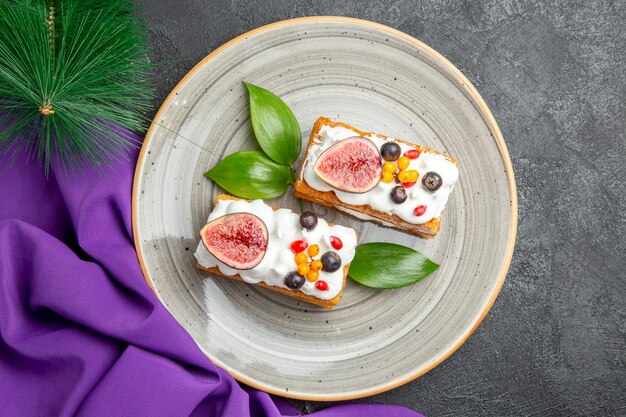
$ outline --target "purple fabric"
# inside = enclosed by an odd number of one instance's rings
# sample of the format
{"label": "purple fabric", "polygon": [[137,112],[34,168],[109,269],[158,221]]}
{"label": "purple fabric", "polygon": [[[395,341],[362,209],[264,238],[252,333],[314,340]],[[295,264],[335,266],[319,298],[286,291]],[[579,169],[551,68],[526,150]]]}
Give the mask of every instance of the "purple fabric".
{"label": "purple fabric", "polygon": [[[131,222],[131,192],[136,152],[130,162],[118,163],[104,173],[88,171],[68,176],[57,171],[47,180],[40,169],[22,154],[12,164],[9,157],[0,158],[0,416],[148,416],[152,417],[191,416],[295,416],[300,414],[286,400],[238,385],[228,373],[214,365],[203,355],[188,335],[158,301],[144,280],[134,249]],[[340,405],[314,414],[319,417],[380,416],[414,417],[420,414],[401,407],[378,405]]]}

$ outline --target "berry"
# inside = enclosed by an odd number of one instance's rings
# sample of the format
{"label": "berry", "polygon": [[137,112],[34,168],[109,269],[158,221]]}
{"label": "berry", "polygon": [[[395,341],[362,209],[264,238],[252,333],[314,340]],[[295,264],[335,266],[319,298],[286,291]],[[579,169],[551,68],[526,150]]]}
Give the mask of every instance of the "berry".
{"label": "berry", "polygon": [[381,146],[380,152],[383,159],[387,161],[396,161],[400,157],[401,149],[397,143],[393,142],[387,142]]}
{"label": "berry", "polygon": [[307,275],[306,277],[308,281],[314,282],[318,280],[319,276],[319,272],[315,270],[310,270]]}
{"label": "berry", "polygon": [[330,239],[331,244],[333,247],[334,248],[338,250],[342,249],[343,245],[343,243],[340,238],[335,236],[331,236]]}
{"label": "berry", "polygon": [[307,275],[310,270],[310,266],[306,263],[302,263],[297,265],[297,271],[300,275],[304,276]]}
{"label": "berry", "polygon": [[310,211],[304,211],[300,216],[299,222],[302,227],[308,230],[315,228],[318,222],[318,218],[315,213],[314,213]]}
{"label": "berry", "polygon": [[302,288],[305,282],[305,277],[295,272],[289,272],[285,277],[283,282],[286,287],[293,290]]}
{"label": "berry", "polygon": [[408,167],[410,163],[410,159],[408,157],[404,156],[403,156],[399,158],[397,163],[400,170],[404,170]]}
{"label": "berry", "polygon": [[334,272],[338,270],[341,266],[341,258],[336,252],[332,251],[328,251],[322,255],[321,259],[322,265],[322,270],[328,272]]}
{"label": "berry", "polygon": [[410,182],[409,177],[409,173],[407,170],[403,170],[398,173],[398,180],[403,183]]}
{"label": "berry", "polygon": [[393,181],[394,179],[394,174],[389,172],[383,172],[381,177],[381,181],[385,183],[389,183]]}
{"label": "berry", "polygon": [[294,258],[296,265],[304,264],[308,263],[308,258],[306,254],[302,252],[297,254],[296,254]]}
{"label": "berry", "polygon": [[311,245],[308,250],[308,253],[310,257],[313,257],[319,254],[320,250],[319,246],[317,245]]}
{"label": "berry", "polygon": [[424,205],[418,205],[414,210],[414,215],[417,216],[422,216],[426,211],[427,207]]}
{"label": "berry", "polygon": [[420,151],[415,149],[413,149],[405,152],[404,155],[405,156],[411,159],[417,159],[420,155]]}
{"label": "berry", "polygon": [[442,185],[442,180],[441,176],[437,173],[432,171],[426,173],[423,178],[422,181],[423,186],[429,191],[433,192],[438,190]]}
{"label": "berry", "polygon": [[396,172],[396,167],[394,163],[392,162],[385,162],[383,166],[383,172],[387,172],[392,173],[392,174]]}
{"label": "berry", "polygon": [[392,189],[390,194],[392,201],[396,204],[401,204],[406,201],[407,197],[407,193],[405,189],[401,186],[397,186]]}
{"label": "berry", "polygon": [[419,176],[419,174],[417,170],[408,170],[408,175],[409,181],[407,182],[415,182],[418,180]]}
{"label": "berry", "polygon": [[302,252],[308,247],[308,243],[306,241],[302,240],[296,240],[291,243],[290,248],[293,253],[298,253]]}
{"label": "berry", "polygon": [[409,188],[415,185],[416,183],[416,181],[412,181],[414,182],[410,182],[402,183],[402,187],[407,188]]}
{"label": "berry", "polygon": [[328,289],[328,285],[325,281],[321,280],[318,280],[315,285],[317,289],[318,289],[321,291],[327,291]]}
{"label": "berry", "polygon": [[315,271],[318,271],[322,269],[322,262],[319,260],[313,260],[311,263],[310,268]]}

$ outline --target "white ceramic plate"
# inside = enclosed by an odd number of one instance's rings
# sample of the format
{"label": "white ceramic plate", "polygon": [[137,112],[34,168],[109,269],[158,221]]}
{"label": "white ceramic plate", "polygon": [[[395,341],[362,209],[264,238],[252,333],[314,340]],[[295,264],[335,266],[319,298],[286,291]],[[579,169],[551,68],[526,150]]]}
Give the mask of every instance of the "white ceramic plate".
{"label": "white ceramic plate", "polygon": [[[492,305],[505,277],[513,251],[517,218],[516,190],[509,156],[496,122],[476,90],[450,62],[424,44],[400,32],[378,24],[348,18],[318,17],[278,22],[244,34],[214,51],[187,74],[165,101],[146,136],[137,167],[133,196],[133,223],[137,250],[146,278],[164,304],[210,358],[245,383],[283,396],[317,400],[335,400],[366,396],[396,387],[427,372],[455,351],[474,330]],[[439,236],[429,241],[356,219],[317,205],[312,208],[331,222],[356,228],[362,241],[390,241],[416,248],[443,266],[435,273],[415,286],[394,290],[373,290],[349,281],[339,306],[330,312],[257,287],[206,274],[196,269],[193,255],[200,229],[209,214],[214,196],[222,190],[201,175],[225,156],[238,150],[256,147],[251,130],[247,96],[242,79],[264,87],[278,94],[293,109],[302,129],[303,142],[307,140],[313,122],[320,114],[346,122],[363,130],[379,132],[425,145],[454,156],[460,163],[460,179],[447,206]],[[270,204],[297,209],[292,190]]]}

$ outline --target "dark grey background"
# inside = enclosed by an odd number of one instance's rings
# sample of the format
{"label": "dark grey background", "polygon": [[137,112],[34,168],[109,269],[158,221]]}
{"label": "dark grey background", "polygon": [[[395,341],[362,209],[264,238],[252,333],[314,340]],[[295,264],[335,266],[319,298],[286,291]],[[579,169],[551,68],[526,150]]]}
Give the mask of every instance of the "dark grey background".
{"label": "dark grey background", "polygon": [[[157,92],[154,112],[183,75],[214,48],[242,33],[271,22],[300,16],[319,15],[351,16],[386,24],[420,39],[447,57],[475,84],[496,117],[510,150],[518,184],[520,218],[516,250],[507,280],[491,312],[470,339],[443,364],[417,380],[399,388],[361,401],[403,405],[433,416],[484,416],[553,415],[626,416],[626,295],[626,143],[625,126],[626,66],[626,4],[622,1],[537,2],[419,1],[397,0],[374,1],[352,0],[347,1],[147,0],[142,3],[152,46],[151,60],[158,64],[153,75]],[[327,406],[318,402],[295,402],[304,413]]]}

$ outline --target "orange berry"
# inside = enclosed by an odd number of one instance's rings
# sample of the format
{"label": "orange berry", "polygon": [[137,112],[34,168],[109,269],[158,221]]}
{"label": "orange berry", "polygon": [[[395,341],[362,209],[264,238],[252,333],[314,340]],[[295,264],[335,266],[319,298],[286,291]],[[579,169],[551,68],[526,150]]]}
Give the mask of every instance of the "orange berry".
{"label": "orange berry", "polygon": [[319,272],[315,270],[310,270],[306,276],[307,280],[314,282],[318,280],[319,276]]}
{"label": "orange berry", "polygon": [[306,254],[307,253],[302,252],[295,255],[295,263],[298,265],[303,264],[307,264],[308,262],[308,258]]}
{"label": "orange berry", "polygon": [[408,174],[409,180],[408,182],[414,182],[418,180],[419,176],[419,174],[417,170],[408,170]]}
{"label": "orange berry", "polygon": [[305,276],[309,273],[310,269],[310,266],[306,263],[300,263],[302,264],[298,264],[297,269],[298,273],[303,276]]}
{"label": "orange berry", "polygon": [[392,173],[392,174],[396,172],[397,169],[394,163],[392,162],[385,162],[383,166],[383,171],[385,172]]}
{"label": "orange berry", "polygon": [[385,183],[389,183],[393,181],[394,179],[394,174],[389,172],[383,172],[381,177],[381,181]]}
{"label": "orange berry", "polygon": [[410,182],[409,177],[409,173],[407,170],[403,170],[399,172],[398,176],[398,180],[403,183]]}
{"label": "orange berry", "polygon": [[315,271],[317,271],[321,270],[323,265],[321,261],[322,260],[315,260],[311,262],[310,268]]}
{"label": "orange berry", "polygon": [[320,250],[319,246],[317,245],[311,245],[308,250],[308,252],[309,256],[313,257],[319,254]]}
{"label": "orange berry", "polygon": [[406,157],[407,156],[403,156],[399,158],[397,162],[398,166],[399,169],[402,170],[406,169],[409,166],[410,162],[410,158]]}

